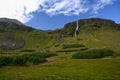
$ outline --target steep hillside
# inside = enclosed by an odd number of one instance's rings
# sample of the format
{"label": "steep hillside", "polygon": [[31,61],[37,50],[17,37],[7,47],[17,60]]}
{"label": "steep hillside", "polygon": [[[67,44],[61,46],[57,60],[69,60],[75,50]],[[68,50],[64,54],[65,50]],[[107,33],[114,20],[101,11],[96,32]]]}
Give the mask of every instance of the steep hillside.
{"label": "steep hillside", "polygon": [[66,44],[84,44],[86,47],[91,49],[92,48],[105,48],[114,50],[120,52],[119,47],[120,49],[120,45],[117,43],[120,43],[120,38],[118,37],[120,34],[120,28],[119,24],[117,24],[113,21],[109,20],[96,18],[91,18],[93,19],[83,19],[78,21],[79,25],[78,24],[79,28],[79,29],[77,33],[77,36],[74,36],[76,26],[76,22],[72,22],[68,23],[64,26],[64,28],[52,31],[49,33],[57,36],[59,36],[59,37],[55,45],[53,46],[51,46],[51,50],[56,51],[62,50],[62,46]]}
{"label": "steep hillside", "polygon": [[[78,27],[79,31],[77,31],[80,32],[82,30],[86,31],[84,30],[91,31],[98,30],[102,28],[105,30],[112,29],[120,29],[120,26],[113,21],[111,20],[102,19],[98,18],[92,18],[88,19],[84,19],[78,20],[78,24],[79,28]],[[76,21],[73,21],[75,22],[71,22],[66,24],[65,25],[62,31],[63,34],[69,35],[73,36],[75,31],[75,29],[77,25],[76,26]]]}

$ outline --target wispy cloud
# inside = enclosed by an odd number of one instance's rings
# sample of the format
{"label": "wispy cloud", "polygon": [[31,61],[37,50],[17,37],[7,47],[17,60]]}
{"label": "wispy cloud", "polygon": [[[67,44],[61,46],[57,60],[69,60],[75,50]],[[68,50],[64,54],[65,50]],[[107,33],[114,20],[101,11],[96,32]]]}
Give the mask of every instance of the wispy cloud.
{"label": "wispy cloud", "polygon": [[[108,5],[112,4],[114,0],[0,0],[0,17],[5,17],[17,19],[24,23],[27,22],[33,18],[35,16],[31,13],[38,11],[39,12],[44,12],[49,15],[53,16],[54,15],[63,14],[68,16],[73,15],[79,15],[79,14],[88,12],[88,11],[92,12],[97,13],[99,9],[101,9]],[[93,3],[90,2],[92,1]]]}
{"label": "wispy cloud", "polygon": [[92,7],[93,13],[97,14],[99,9],[101,9],[108,5],[112,4],[114,2],[112,1],[116,1],[114,0],[97,0],[95,4],[92,5]]}
{"label": "wispy cloud", "polygon": [[50,2],[48,1],[44,2],[47,4],[43,6],[42,5],[42,10],[40,11],[43,11],[50,15],[55,15],[60,14],[69,15],[67,16],[72,15],[79,15],[81,13],[87,12],[88,10],[87,6],[85,6],[86,2],[86,0],[73,0],[75,1],[71,0],[55,0],[51,1]]}

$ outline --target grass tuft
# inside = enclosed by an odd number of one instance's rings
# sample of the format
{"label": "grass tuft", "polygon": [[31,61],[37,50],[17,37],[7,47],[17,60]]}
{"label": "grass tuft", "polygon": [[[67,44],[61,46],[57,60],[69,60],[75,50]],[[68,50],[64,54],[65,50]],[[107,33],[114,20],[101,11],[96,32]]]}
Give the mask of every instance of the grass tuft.
{"label": "grass tuft", "polygon": [[94,59],[103,58],[108,56],[112,56],[114,53],[114,51],[106,49],[91,49],[93,50],[81,51],[83,52],[78,52],[72,55],[72,58],[79,59]]}
{"label": "grass tuft", "polygon": [[57,52],[75,52],[88,50],[88,48],[82,48],[80,49],[64,49],[56,51]]}
{"label": "grass tuft", "polygon": [[25,49],[23,50],[19,51],[21,52],[34,52],[36,50],[32,49]]}
{"label": "grass tuft", "polygon": [[63,49],[72,48],[74,48],[85,47],[83,44],[65,44],[67,45],[63,45]]}
{"label": "grass tuft", "polygon": [[25,54],[17,56],[0,56],[0,67],[7,66],[10,64],[12,65],[19,66],[25,66],[29,64],[27,63],[35,65],[42,63],[47,62],[46,58],[53,56],[56,56],[56,54],[50,53],[44,53],[36,52],[38,53],[26,54]]}
{"label": "grass tuft", "polygon": [[8,65],[11,65],[13,61],[13,57],[11,56],[0,56],[0,67]]}

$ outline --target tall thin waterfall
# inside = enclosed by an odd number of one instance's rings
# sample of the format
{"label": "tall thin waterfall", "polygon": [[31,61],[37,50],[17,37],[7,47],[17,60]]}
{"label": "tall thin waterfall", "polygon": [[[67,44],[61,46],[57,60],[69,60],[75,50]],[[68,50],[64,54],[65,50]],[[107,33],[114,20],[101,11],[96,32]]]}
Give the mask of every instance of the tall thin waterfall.
{"label": "tall thin waterfall", "polygon": [[74,34],[74,36],[76,36],[78,31],[78,26],[79,28],[78,23],[78,19],[76,22],[76,26]]}

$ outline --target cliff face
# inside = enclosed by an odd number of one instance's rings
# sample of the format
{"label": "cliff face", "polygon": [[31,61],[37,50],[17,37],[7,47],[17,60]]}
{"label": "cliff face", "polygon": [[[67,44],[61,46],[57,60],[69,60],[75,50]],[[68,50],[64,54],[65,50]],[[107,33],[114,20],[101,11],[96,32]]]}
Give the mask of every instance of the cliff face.
{"label": "cliff face", "polygon": [[18,49],[24,47],[25,43],[25,41],[21,38],[15,38],[14,36],[9,34],[5,35],[4,34],[0,34],[0,48],[6,50],[11,50]]}
{"label": "cliff face", "polygon": [[[99,28],[103,28],[110,29],[108,28],[120,29],[119,25],[114,22],[115,21],[103,19],[97,18],[92,18],[90,19],[82,19],[78,21],[79,30],[81,30],[87,28],[89,30],[91,27],[93,31],[94,30],[97,30]],[[70,35],[72,35],[74,32],[77,25],[76,26],[76,21],[73,22],[72,22],[65,24],[65,25],[63,29],[63,33]]]}

